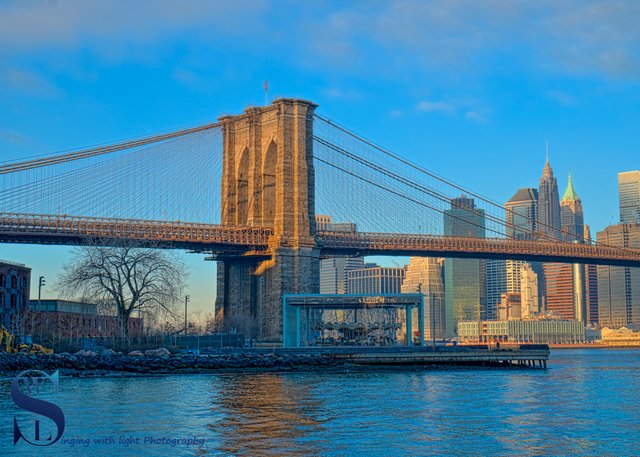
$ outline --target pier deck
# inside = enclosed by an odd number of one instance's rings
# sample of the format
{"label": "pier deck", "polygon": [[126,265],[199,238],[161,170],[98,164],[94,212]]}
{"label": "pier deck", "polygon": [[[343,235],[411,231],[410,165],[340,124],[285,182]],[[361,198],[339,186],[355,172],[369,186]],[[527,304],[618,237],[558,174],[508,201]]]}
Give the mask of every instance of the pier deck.
{"label": "pier deck", "polygon": [[375,347],[353,346],[282,348],[224,349],[211,352],[211,354],[218,352],[240,352],[294,354],[324,354],[353,364],[364,365],[454,365],[481,366],[525,366],[546,368],[549,355],[549,346],[540,344],[532,344],[500,349],[484,345],[472,346],[438,346],[434,348],[430,346],[422,347],[418,346],[410,347]]}
{"label": "pier deck", "polygon": [[496,350],[457,348],[450,350],[439,350],[433,351],[422,348],[409,348],[410,350],[395,351],[379,350],[356,351],[348,353],[339,353],[334,355],[338,358],[342,358],[356,364],[395,365],[473,365],[488,366],[515,365],[545,368],[549,355],[549,349],[514,349]]}

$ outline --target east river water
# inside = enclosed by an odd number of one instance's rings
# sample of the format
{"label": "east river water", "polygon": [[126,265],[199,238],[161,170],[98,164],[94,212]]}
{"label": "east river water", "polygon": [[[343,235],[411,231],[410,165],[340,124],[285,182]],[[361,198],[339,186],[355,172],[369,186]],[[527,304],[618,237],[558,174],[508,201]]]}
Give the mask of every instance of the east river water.
{"label": "east river water", "polygon": [[14,415],[24,436],[34,437],[34,419],[41,419],[41,437],[57,430],[49,419],[20,410],[10,398],[10,378],[0,382],[0,455],[80,456],[269,455],[356,455],[627,456],[640,456],[640,350],[553,350],[548,369],[510,369],[394,370],[359,372],[253,373],[94,378],[61,378],[59,392],[42,391],[40,397],[61,407],[66,421],[63,437],[52,446],[36,447],[22,441],[13,446]]}

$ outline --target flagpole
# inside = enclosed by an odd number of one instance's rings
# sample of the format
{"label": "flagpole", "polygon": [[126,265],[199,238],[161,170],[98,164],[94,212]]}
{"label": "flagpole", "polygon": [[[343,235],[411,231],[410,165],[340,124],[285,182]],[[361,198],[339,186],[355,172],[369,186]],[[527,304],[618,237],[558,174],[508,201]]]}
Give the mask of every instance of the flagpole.
{"label": "flagpole", "polygon": [[265,106],[268,106],[268,81],[266,80],[264,81],[265,99]]}

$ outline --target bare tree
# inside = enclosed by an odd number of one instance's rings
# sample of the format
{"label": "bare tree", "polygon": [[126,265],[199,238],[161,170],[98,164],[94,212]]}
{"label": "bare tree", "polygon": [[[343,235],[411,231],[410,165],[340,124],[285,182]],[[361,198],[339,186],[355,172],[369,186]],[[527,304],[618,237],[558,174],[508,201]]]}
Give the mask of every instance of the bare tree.
{"label": "bare tree", "polygon": [[215,314],[213,312],[207,313],[201,310],[189,313],[189,325],[194,333],[203,334],[212,331],[211,329],[214,325],[215,318]]}
{"label": "bare tree", "polygon": [[213,333],[218,332],[221,325],[221,320],[218,313],[211,312],[207,314],[207,317],[205,325],[205,333]]}
{"label": "bare tree", "polygon": [[258,325],[255,319],[239,312],[229,313],[224,314],[222,310],[219,310],[216,315],[215,320],[215,325],[219,331],[233,333],[241,333],[248,337],[257,338],[259,335],[258,330]]}
{"label": "bare tree", "polygon": [[19,320],[17,320],[17,324],[21,334],[33,336],[40,325],[41,317],[41,313],[35,310],[28,308],[24,308],[20,314]]}
{"label": "bare tree", "polygon": [[164,311],[173,314],[173,309],[181,297],[187,274],[186,267],[176,256],[164,250],[158,249],[157,245],[144,248],[135,247],[126,242],[112,241],[102,244],[87,245],[76,249],[70,262],[64,266],[64,270],[58,278],[57,287],[65,297],[80,297],[85,301],[99,303],[102,310],[113,308],[118,320],[121,335],[127,336],[129,328],[129,320],[133,313],[142,311],[147,317]]}

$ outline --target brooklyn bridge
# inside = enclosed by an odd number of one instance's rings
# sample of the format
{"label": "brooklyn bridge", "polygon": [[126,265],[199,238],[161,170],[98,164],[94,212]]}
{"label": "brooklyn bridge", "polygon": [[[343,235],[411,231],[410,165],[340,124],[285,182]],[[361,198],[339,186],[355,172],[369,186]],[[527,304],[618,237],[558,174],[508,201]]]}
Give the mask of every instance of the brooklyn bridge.
{"label": "brooklyn bridge", "polygon": [[[222,116],[214,123],[102,146],[33,158],[0,165],[0,242],[13,243],[80,245],[90,242],[125,242],[142,247],[154,246],[200,253],[217,262],[217,306],[224,314],[241,313],[260,321],[264,338],[278,340],[282,329],[282,295],[319,292],[319,259],[338,256],[399,255],[522,260],[640,267],[640,250],[593,243],[563,243],[541,231],[523,238],[509,222],[510,218],[502,204],[433,173],[420,164],[413,163],[315,112],[317,105],[300,99],[277,99],[269,106],[247,108],[242,114]],[[466,236],[444,236],[444,223],[478,226]],[[317,215],[326,215],[352,229],[329,230],[317,221]],[[474,206],[458,205],[462,194],[475,202]],[[434,151],[419,151],[425,164]],[[480,228],[485,237],[470,236]]]}

